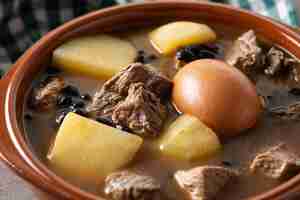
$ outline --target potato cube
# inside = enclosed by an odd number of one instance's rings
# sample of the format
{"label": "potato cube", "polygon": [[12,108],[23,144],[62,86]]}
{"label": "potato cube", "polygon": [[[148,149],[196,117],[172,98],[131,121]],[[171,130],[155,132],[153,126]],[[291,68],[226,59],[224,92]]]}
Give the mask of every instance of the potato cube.
{"label": "potato cube", "polygon": [[205,160],[217,153],[221,149],[221,145],[218,138],[214,132],[203,123],[195,117],[185,114],[180,116],[167,128],[160,140],[159,147],[162,153],[168,156],[171,156],[178,159],[191,161],[192,160]]}
{"label": "potato cube", "polygon": [[174,52],[177,49],[184,46],[195,44],[200,44],[209,42],[213,42],[216,38],[216,34],[211,28],[206,25],[192,22],[184,21],[180,21],[176,22],[173,22],[162,26],[158,28],[151,32],[149,36],[153,46],[161,53],[167,55]]}
{"label": "potato cube", "polygon": [[91,76],[97,78],[109,78],[118,72],[123,68],[127,66],[133,62],[137,56],[137,52],[135,48],[130,42],[114,37],[106,35],[96,35],[94,36],[88,36],[76,38],[66,42],[56,49],[53,54],[52,62],[54,67],[60,68],[69,72]]}
{"label": "potato cube", "polygon": [[143,141],[140,137],[103,124],[70,112],[64,120],[57,134],[54,145],[48,157],[52,166],[61,173],[76,180],[84,181],[88,183],[91,183],[103,180],[106,175],[122,167],[131,161],[134,156],[139,149]]}

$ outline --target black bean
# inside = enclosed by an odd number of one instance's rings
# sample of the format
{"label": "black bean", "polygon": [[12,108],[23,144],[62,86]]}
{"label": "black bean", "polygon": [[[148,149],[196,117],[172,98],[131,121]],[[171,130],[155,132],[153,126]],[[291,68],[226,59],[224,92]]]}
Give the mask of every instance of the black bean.
{"label": "black bean", "polygon": [[59,107],[67,107],[71,105],[72,105],[73,100],[72,97],[64,95],[61,95],[58,97],[57,104]]}
{"label": "black bean", "polygon": [[179,60],[185,61],[187,60],[191,60],[195,57],[194,56],[190,51],[183,50],[181,50],[176,53],[176,58]]}
{"label": "black bean", "polygon": [[138,53],[137,58],[136,56],[135,62],[139,62],[144,64],[147,63],[148,63],[158,58],[157,57],[155,54],[146,55],[148,54],[143,50],[139,50]]}
{"label": "black bean", "polygon": [[63,121],[66,115],[65,114],[61,114],[57,116],[55,120],[56,122],[56,124],[60,125]]}
{"label": "black bean", "polygon": [[79,90],[75,87],[71,85],[66,86],[64,89],[63,87],[62,93],[69,96],[79,97],[80,95]]}
{"label": "black bean", "polygon": [[266,98],[268,99],[272,99],[272,96],[271,95],[267,95]]}
{"label": "black bean", "polygon": [[55,120],[58,125],[60,125],[63,121],[66,116],[70,111],[69,109],[66,109],[59,111],[57,115]]}
{"label": "black bean", "polygon": [[130,129],[127,127],[119,125],[116,125],[116,128],[126,132],[130,132]]}
{"label": "black bean", "polygon": [[86,104],[82,101],[75,101],[74,103],[73,101],[72,107],[77,108],[83,108],[85,105]]}
{"label": "black bean", "polygon": [[26,113],[24,116],[25,119],[28,120],[32,120],[33,118],[33,117],[30,113]]}
{"label": "black bean", "polygon": [[105,124],[109,126],[113,126],[114,128],[114,124],[111,118],[107,117],[100,117],[96,118],[96,122],[97,121],[101,123]]}
{"label": "black bean", "polygon": [[85,95],[81,95],[80,98],[84,100],[89,101],[92,99],[90,95],[88,94],[83,94]]}
{"label": "black bean", "polygon": [[86,111],[83,109],[78,108],[74,108],[70,110],[70,111],[80,115],[83,116],[87,116],[88,115]]}
{"label": "black bean", "polygon": [[136,60],[136,62],[145,63],[145,59],[144,55],[138,55],[136,58],[135,62]]}
{"label": "black bean", "polygon": [[210,51],[205,50],[201,50],[198,54],[197,57],[198,59],[207,58],[215,58],[216,56],[214,55],[216,54]]}
{"label": "black bean", "polygon": [[227,167],[232,167],[233,166],[232,162],[224,160],[223,162],[222,160],[222,165],[226,166]]}
{"label": "black bean", "polygon": [[289,93],[295,95],[295,96],[299,96],[300,94],[300,88],[293,88],[289,90]]}
{"label": "black bean", "polygon": [[178,50],[176,54],[176,58],[181,61],[188,62],[190,62],[198,59],[209,58],[214,58],[218,57],[219,49],[220,48],[216,45],[212,44],[207,44],[209,45],[193,45],[187,46]]}
{"label": "black bean", "polygon": [[51,67],[47,67],[46,72],[47,74],[52,75],[56,75],[60,73],[62,71],[56,68]]}
{"label": "black bean", "polygon": [[143,50],[138,50],[138,54],[140,55],[145,54],[145,51]]}
{"label": "black bean", "polygon": [[185,49],[193,52],[198,52],[200,50],[208,48],[204,45],[199,45],[195,44],[197,45],[191,45],[184,47]]}
{"label": "black bean", "polygon": [[63,109],[58,111],[57,115],[55,120],[58,125],[60,125],[63,121],[66,116],[69,112],[73,112],[82,116],[87,116],[87,115],[86,111],[82,109],[69,107],[70,108]]}

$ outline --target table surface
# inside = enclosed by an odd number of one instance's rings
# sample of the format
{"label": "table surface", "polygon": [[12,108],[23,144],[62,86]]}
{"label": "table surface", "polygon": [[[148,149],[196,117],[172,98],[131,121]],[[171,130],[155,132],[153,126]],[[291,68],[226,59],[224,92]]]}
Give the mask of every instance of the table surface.
{"label": "table surface", "polygon": [[0,200],[56,200],[58,199],[50,196],[50,195],[43,192],[33,186],[21,178],[14,174],[4,163],[0,162]]}
{"label": "table surface", "polygon": [[[33,186],[32,185],[16,175],[3,163],[0,160],[0,200],[57,200],[57,198],[43,192]],[[299,11],[300,9],[300,1],[296,1],[297,6]],[[296,197],[295,200],[300,198]]]}

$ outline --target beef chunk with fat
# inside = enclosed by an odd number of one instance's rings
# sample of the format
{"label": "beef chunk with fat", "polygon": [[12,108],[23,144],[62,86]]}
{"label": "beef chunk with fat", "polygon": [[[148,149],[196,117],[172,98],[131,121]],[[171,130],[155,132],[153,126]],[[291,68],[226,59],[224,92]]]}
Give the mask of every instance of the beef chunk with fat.
{"label": "beef chunk with fat", "polygon": [[283,120],[299,120],[300,118],[300,102],[298,101],[293,103],[292,103],[286,106],[280,106],[272,108],[269,111],[271,115],[278,117]]}
{"label": "beef chunk with fat", "polygon": [[126,99],[118,104],[113,112],[112,118],[113,122],[124,127],[128,128],[135,133],[141,135],[154,136],[158,135],[163,124],[163,120],[165,119],[167,114],[165,106],[161,104],[159,99],[157,98],[155,94],[145,89],[143,83],[134,83],[136,84],[131,84]]}
{"label": "beef chunk with fat", "polygon": [[262,50],[258,45],[256,36],[253,30],[249,30],[249,31],[243,34],[234,42],[233,46],[225,57],[227,63],[240,69],[246,72],[248,72],[255,68],[259,65]]}
{"label": "beef chunk with fat", "polygon": [[272,47],[267,54],[265,58],[265,64],[266,69],[264,70],[265,74],[272,76],[277,75],[278,75],[283,72],[288,72],[291,76],[294,81],[299,82],[300,78],[300,62],[294,58],[287,52],[281,49],[276,47]]}
{"label": "beef chunk with fat", "polygon": [[105,83],[101,89],[97,92],[95,94],[90,105],[88,105],[86,109],[90,116],[95,119],[104,119],[112,122],[116,127],[122,127],[142,136],[157,136],[167,116],[167,112],[165,104],[168,100],[171,92],[172,85],[171,81],[158,73],[151,67],[139,63],[135,63],[124,69]]}
{"label": "beef chunk with fat", "polygon": [[296,155],[288,150],[286,145],[283,144],[276,146],[265,152],[257,155],[253,161],[249,169],[253,172],[259,172],[263,174],[268,177],[275,179],[280,179],[289,177],[300,171],[300,157]]}
{"label": "beef chunk with fat", "polygon": [[247,73],[252,72],[256,69],[263,69],[265,74],[270,76],[279,75],[283,72],[288,72],[287,74],[291,75],[292,79],[297,82],[299,81],[300,73],[300,62],[294,58],[289,53],[282,49],[278,47],[273,47],[268,50],[264,50],[259,47],[257,39],[254,30],[250,30],[243,34],[235,41],[233,45],[225,56],[225,59],[227,63],[238,68]]}
{"label": "beef chunk with fat", "polygon": [[282,69],[284,62],[283,64],[285,57],[284,52],[277,49],[273,47],[272,47],[267,54],[266,59],[266,60],[268,63],[268,65],[264,72],[269,75],[274,75]]}
{"label": "beef chunk with fat", "polygon": [[128,90],[131,84],[134,83],[142,82],[148,90],[152,92],[162,99],[171,93],[170,92],[172,85],[171,81],[159,73],[156,69],[149,65],[144,65],[140,63],[134,63],[125,68],[109,80],[103,85],[103,90],[113,92],[118,94],[122,96],[127,96]]}
{"label": "beef chunk with fat", "polygon": [[92,103],[87,106],[87,110],[90,116],[91,116],[96,119],[98,118],[103,119],[103,118],[106,119],[111,118],[112,115],[116,105],[125,99],[125,97],[118,94],[118,93],[106,91],[103,88],[99,90],[101,91],[96,92],[93,98]]}
{"label": "beef chunk with fat", "polygon": [[177,183],[190,200],[210,200],[215,198],[218,194],[226,185],[231,183],[239,174],[239,173],[231,169],[223,167],[217,166],[200,166],[202,167],[197,167],[190,170],[184,171],[180,171],[176,172],[174,176]]}
{"label": "beef chunk with fat", "polygon": [[300,80],[300,63],[298,60],[297,63],[294,63],[291,68],[292,68],[291,71],[291,76],[292,78],[295,82],[299,82]]}
{"label": "beef chunk with fat", "polygon": [[271,76],[276,75],[280,72],[285,71],[291,71],[293,76],[294,80],[298,81],[298,71],[297,69],[299,62],[293,58],[288,54],[282,50],[278,48],[274,47],[272,47],[268,52],[265,59],[266,64],[266,68],[264,71],[264,73]]}
{"label": "beef chunk with fat", "polygon": [[57,101],[61,92],[65,86],[65,83],[63,79],[58,77],[49,77],[43,81],[38,87],[34,89],[31,97],[30,104],[34,109],[41,110],[48,110],[56,106]]}
{"label": "beef chunk with fat", "polygon": [[156,180],[149,176],[143,175],[128,171],[123,171],[121,172],[116,172],[108,176],[105,180],[105,194],[113,200],[160,200],[160,184]]}
{"label": "beef chunk with fat", "polygon": [[107,113],[110,114],[113,109],[119,102],[123,100],[127,97],[129,88],[131,84],[140,82],[144,84],[144,88],[152,92],[163,101],[166,97],[170,95],[172,84],[170,80],[165,77],[161,75],[149,66],[144,65],[140,63],[135,63],[130,65],[126,68],[121,71],[105,83],[100,90],[96,92],[92,100],[92,103],[86,108],[93,118],[102,117],[102,115]]}

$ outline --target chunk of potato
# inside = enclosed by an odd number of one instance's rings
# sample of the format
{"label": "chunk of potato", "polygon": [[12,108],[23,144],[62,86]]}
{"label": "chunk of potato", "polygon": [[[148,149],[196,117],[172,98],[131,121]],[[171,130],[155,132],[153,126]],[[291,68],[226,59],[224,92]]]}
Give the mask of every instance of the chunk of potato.
{"label": "chunk of potato", "polygon": [[137,55],[137,51],[130,42],[114,37],[107,35],[101,34],[103,35],[88,36],[76,38],[66,42],[56,49],[53,53],[53,57],[52,62],[54,67],[57,67],[67,71],[94,77],[97,78],[109,78],[134,61]]}
{"label": "chunk of potato", "polygon": [[151,32],[149,36],[153,46],[161,53],[166,55],[171,53],[175,51],[179,48],[185,46],[195,44],[200,44],[210,42],[216,40],[216,35],[214,31],[210,27],[206,25],[192,22],[184,21],[177,22],[173,22],[162,26]]}
{"label": "chunk of potato", "polygon": [[95,121],[70,112],[65,118],[57,134],[54,145],[48,157],[52,166],[61,173],[76,180],[91,183],[100,181],[108,174],[116,170],[130,162],[140,147],[143,141],[140,137],[100,123]]}
{"label": "chunk of potato", "polygon": [[180,116],[167,128],[159,142],[159,147],[161,151],[164,155],[171,156],[178,159],[191,161],[197,159],[204,160],[217,153],[221,149],[221,145],[218,138],[215,133],[197,118],[196,117],[184,114]]}

